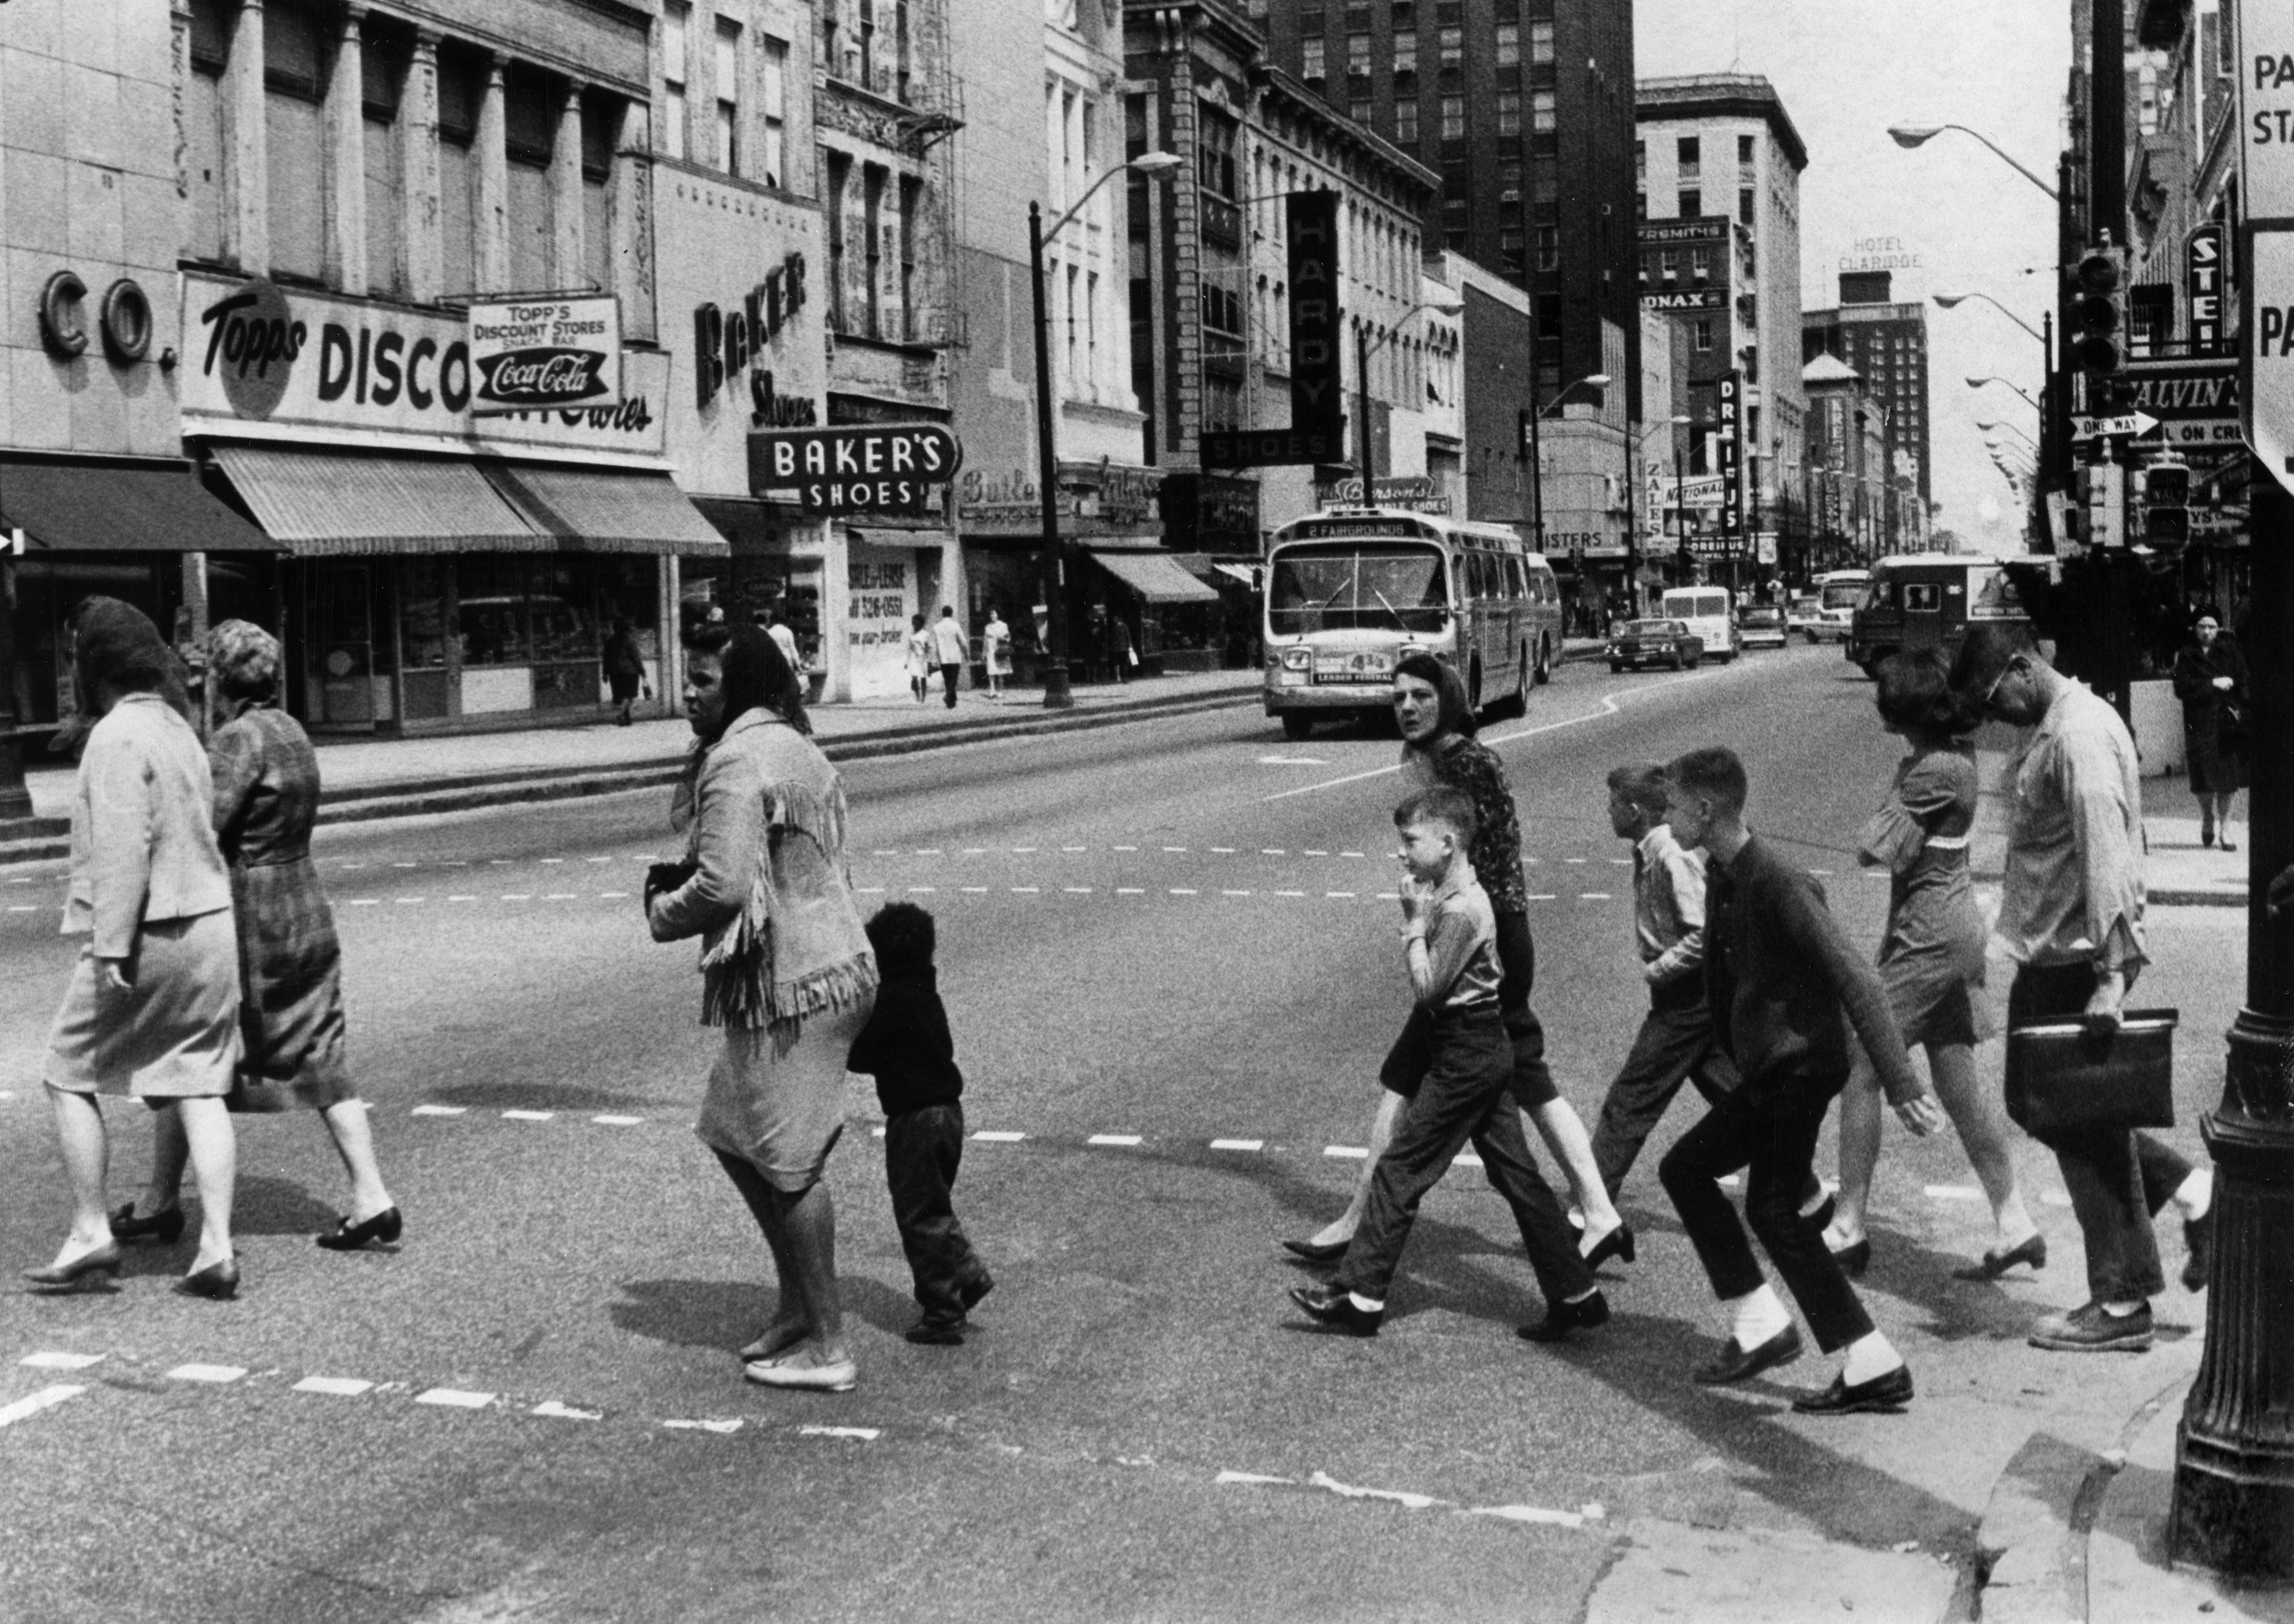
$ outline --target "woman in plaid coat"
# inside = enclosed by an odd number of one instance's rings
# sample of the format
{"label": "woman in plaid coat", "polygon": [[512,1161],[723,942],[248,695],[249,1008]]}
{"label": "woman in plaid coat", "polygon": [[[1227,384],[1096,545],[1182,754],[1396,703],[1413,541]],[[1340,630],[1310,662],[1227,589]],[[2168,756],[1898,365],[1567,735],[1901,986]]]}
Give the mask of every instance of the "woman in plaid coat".
{"label": "woman in plaid coat", "polygon": [[[251,623],[231,620],[209,633],[207,662],[219,721],[207,747],[214,781],[214,830],[228,866],[238,926],[243,1055],[229,1103],[233,1111],[267,1113],[298,1106],[320,1111],[353,1182],[351,1210],[317,1244],[345,1251],[399,1238],[403,1220],[378,1170],[364,1109],[348,1076],[340,979],[340,951],[331,912],[308,852],[321,790],[317,759],[302,726],[274,705],[281,663],[277,640]],[[170,1115],[162,1117],[142,1216],[132,1204],[114,1216],[115,1236],[170,1239],[182,1230],[179,1185],[183,1165],[181,1129]]]}

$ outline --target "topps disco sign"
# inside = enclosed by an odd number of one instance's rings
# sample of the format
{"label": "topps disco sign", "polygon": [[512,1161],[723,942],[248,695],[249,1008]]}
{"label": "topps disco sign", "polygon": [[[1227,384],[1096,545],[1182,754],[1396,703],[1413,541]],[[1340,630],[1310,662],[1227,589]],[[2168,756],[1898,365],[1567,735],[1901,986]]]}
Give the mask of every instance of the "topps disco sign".
{"label": "topps disco sign", "polygon": [[619,300],[611,295],[557,299],[506,299],[474,303],[468,312],[470,362],[476,373],[470,410],[484,414],[613,405],[621,400]]}
{"label": "topps disco sign", "polygon": [[931,490],[947,484],[960,468],[963,447],[952,432],[937,424],[893,424],[752,432],[749,436],[750,485],[753,494],[763,496],[792,492],[803,511],[827,514],[921,514]]}

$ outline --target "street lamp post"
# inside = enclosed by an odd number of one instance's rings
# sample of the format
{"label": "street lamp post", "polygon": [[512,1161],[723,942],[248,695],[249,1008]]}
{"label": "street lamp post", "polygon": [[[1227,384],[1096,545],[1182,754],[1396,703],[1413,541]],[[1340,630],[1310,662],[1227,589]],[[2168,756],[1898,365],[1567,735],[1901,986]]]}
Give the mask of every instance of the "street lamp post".
{"label": "street lamp post", "polygon": [[1965,380],[1970,389],[1978,389],[1989,384],[1998,384],[2008,388],[2036,410],[2043,410],[2038,400],[2011,380],[1995,374],[1970,374]]}
{"label": "street lamp post", "polygon": [[1367,323],[1356,322],[1358,430],[1357,440],[1358,459],[1362,470],[1363,505],[1374,505],[1374,444],[1371,423],[1370,358],[1398,337],[1402,325],[1425,310],[1452,317],[1463,313],[1462,302],[1425,301],[1413,305],[1398,318],[1390,330],[1371,341]]}
{"label": "street lamp post", "polygon": [[1929,125],[1907,123],[1891,126],[1887,133],[1901,148],[1915,149],[1947,130],[1955,130],[1969,135],[1988,148],[2053,200],[2060,200],[2057,190],[2014,158],[1986,134],[1967,126],[1949,122]]}
{"label": "street lamp post", "polygon": [[1097,190],[1118,174],[1131,172],[1150,175],[1175,170],[1183,162],[1176,155],[1151,151],[1102,172],[1047,229],[1044,224],[1039,203],[1029,201],[1029,246],[1036,348],[1035,362],[1042,540],[1048,570],[1045,590],[1048,624],[1044,706],[1052,710],[1073,707],[1069,656],[1069,629],[1065,595],[1067,555],[1059,527],[1054,412],[1050,378],[1050,342],[1044,263],[1044,244],[1070,223]]}
{"label": "street lamp post", "polygon": [[[1636,619],[1639,615],[1639,603],[1638,522],[1635,499],[1639,475],[1635,462],[1648,437],[1661,428],[1675,430],[1693,421],[1688,415],[1677,414],[1646,427],[1637,438],[1628,433],[1626,465],[1627,516],[1626,537],[1627,595]],[[1680,499],[1676,486],[1676,506]]]}
{"label": "street lamp post", "polygon": [[[1530,329],[1531,408],[1529,417],[1532,496],[1532,519],[1534,549],[1542,555],[1545,549],[1542,503],[1542,467],[1540,422],[1546,408],[1538,402],[1536,380],[1538,369],[1535,321],[1533,313]],[[1607,374],[1596,372],[1575,380],[1557,392],[1553,405],[1561,405],[1570,390],[1584,384],[1604,388],[1611,381]]]}

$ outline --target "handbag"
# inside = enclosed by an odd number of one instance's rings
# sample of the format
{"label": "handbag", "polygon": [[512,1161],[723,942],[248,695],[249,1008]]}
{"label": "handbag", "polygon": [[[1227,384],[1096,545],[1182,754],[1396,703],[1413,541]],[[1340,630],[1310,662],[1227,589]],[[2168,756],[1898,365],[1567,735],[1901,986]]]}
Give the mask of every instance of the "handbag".
{"label": "handbag", "polygon": [[2055,1018],[2012,1029],[2008,1034],[2005,1070],[2005,1108],[2011,1119],[2036,1138],[2059,1132],[2173,1126],[2175,1118],[2172,1088],[2172,1041],[2180,1017],[2173,1008],[2127,1011],[2118,1031],[2093,1032],[2079,1017]]}

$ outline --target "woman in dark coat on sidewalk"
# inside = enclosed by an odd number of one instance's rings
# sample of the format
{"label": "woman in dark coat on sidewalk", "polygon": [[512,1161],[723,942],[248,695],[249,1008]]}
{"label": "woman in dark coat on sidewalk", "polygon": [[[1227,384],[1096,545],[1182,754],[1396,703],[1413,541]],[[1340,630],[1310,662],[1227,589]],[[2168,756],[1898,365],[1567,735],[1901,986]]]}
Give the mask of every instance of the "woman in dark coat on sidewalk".
{"label": "woman in dark coat on sidewalk", "polygon": [[[228,866],[238,929],[242,1055],[228,1104],[234,1112],[273,1113],[296,1107],[319,1110],[352,1181],[351,1210],[317,1244],[335,1251],[398,1240],[403,1220],[378,1172],[364,1108],[348,1076],[340,976],[340,950],[329,906],[308,852],[321,787],[317,759],[301,725],[274,706],[281,665],[280,646],[268,633],[244,621],[229,621],[209,632],[207,665],[215,696],[216,729],[209,743],[215,834]],[[181,1122],[170,1112],[161,1117],[142,1216],[133,1203],[113,1214],[112,1231],[119,1238],[174,1238],[183,1230],[180,1186],[186,1151]]]}
{"label": "woman in dark coat on sidewalk", "polygon": [[2248,702],[2248,673],[2236,643],[2222,634],[2217,615],[2202,610],[2196,625],[2196,641],[2177,654],[2173,671],[2173,690],[2184,707],[2186,754],[2191,786],[2201,810],[2201,844],[2214,846],[2220,819],[2220,847],[2228,852],[2236,849],[2228,831],[2231,809],[2237,791],[2244,786],[2243,741],[2228,724],[2234,713],[2241,716]]}

